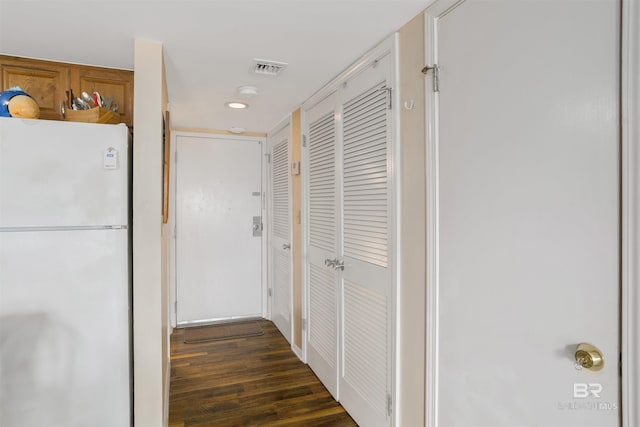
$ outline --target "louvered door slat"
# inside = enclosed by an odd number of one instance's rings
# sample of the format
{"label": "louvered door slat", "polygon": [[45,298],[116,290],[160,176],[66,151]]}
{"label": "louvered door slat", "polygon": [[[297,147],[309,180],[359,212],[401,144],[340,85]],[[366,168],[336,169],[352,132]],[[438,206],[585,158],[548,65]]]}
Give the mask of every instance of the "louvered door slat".
{"label": "louvered door slat", "polygon": [[373,184],[369,182],[366,183],[366,185],[357,185],[357,183],[344,188],[345,193],[349,193],[353,195],[358,194],[377,194],[380,189],[386,188],[386,180],[377,184]]}
{"label": "louvered door slat", "polygon": [[362,173],[358,175],[354,175],[345,177],[345,186],[350,184],[355,185],[365,185],[368,183],[387,183],[387,177],[386,172],[379,172],[377,173]]}
{"label": "louvered door slat", "polygon": [[335,177],[326,175],[328,176],[323,176],[314,178],[314,183],[309,185],[311,189],[312,188],[334,188],[335,190]]}
{"label": "louvered door slat", "polygon": [[349,172],[345,171],[345,178],[350,177],[364,176],[369,177],[373,174],[377,174],[381,177],[383,176],[387,176],[386,170],[387,166],[386,159],[384,161],[370,162],[359,162],[357,161],[351,162],[351,166]]}
{"label": "louvered door slat", "polygon": [[[375,117],[372,117],[368,114],[365,116],[356,117],[354,114],[353,120],[362,120],[357,125],[345,126],[344,131],[345,135],[349,135],[360,134],[366,132],[371,135],[377,134],[385,127],[378,122],[377,122]],[[387,110],[382,109],[377,113],[383,113]],[[374,113],[377,111],[372,111],[368,113]]]}
{"label": "louvered door slat", "polygon": [[335,134],[334,113],[330,112],[312,123],[309,127],[309,217],[310,245],[332,252],[335,251],[336,228],[335,195]]}
{"label": "louvered door slat", "polygon": [[354,136],[348,149],[345,149],[345,155],[348,156],[354,152],[364,149],[370,149],[375,146],[376,142],[383,144],[387,143],[386,142],[386,134],[382,132],[378,131],[379,132],[372,132],[368,135],[362,135]]}
{"label": "louvered door slat", "polygon": [[382,296],[358,284],[345,280],[344,289],[344,314],[345,318],[344,335],[344,378],[375,410],[382,411],[386,408],[387,374],[387,300]]}
{"label": "louvered door slat", "polygon": [[273,235],[286,240],[289,240],[289,209],[290,211],[289,200],[288,177],[289,176],[288,163],[288,141],[286,139],[274,145],[272,159],[273,168],[272,189],[272,204],[273,226]]}
{"label": "louvered door slat", "polygon": [[[364,115],[366,111],[368,111],[379,106],[386,109],[386,99],[387,95],[384,89],[384,86],[380,86],[379,88],[369,91],[354,99],[347,105],[344,106],[344,111],[350,113],[355,112]],[[385,102],[380,102],[381,99]]]}
{"label": "louvered door slat", "polygon": [[363,151],[351,156],[345,156],[345,160],[350,163],[350,170],[345,171],[345,175],[354,173],[354,171],[361,170],[363,165],[367,169],[376,169],[381,172],[386,172],[386,153],[382,151],[383,149],[383,144],[374,151]]}
{"label": "louvered door slat", "polygon": [[373,104],[378,104],[377,100],[380,98],[386,98],[386,93],[381,89],[376,92],[368,92],[364,95],[353,100],[349,105],[345,105],[344,111],[351,112],[355,110],[356,112],[369,110]]}
{"label": "louvered door slat", "polygon": [[309,289],[310,287],[309,308],[309,341],[331,368],[336,368],[335,339],[336,329],[336,299],[334,275],[331,271],[327,271],[312,264],[310,268]]}
{"label": "louvered door slat", "polygon": [[[378,162],[382,161],[386,163],[386,156],[375,150],[371,152],[365,152],[361,153],[357,156],[352,156],[358,158],[358,160],[354,160],[354,165],[364,164],[368,164],[372,162]],[[345,158],[350,158],[350,156],[345,156]]]}
{"label": "louvered door slat", "polygon": [[275,251],[274,268],[274,312],[281,314],[285,317],[285,321],[290,321],[289,316],[290,312],[289,305],[289,287],[290,265],[290,260],[288,252],[282,251]]}
{"label": "louvered door slat", "polygon": [[[343,195],[344,217],[344,255],[363,261],[386,267],[388,262],[387,254],[388,240],[387,214],[388,206],[387,171],[387,98],[384,84],[379,84],[346,103],[343,110],[344,122],[344,152],[343,161],[345,190]],[[365,194],[350,190],[357,187],[359,191],[365,191]],[[352,225],[355,223],[362,224],[357,228]]]}

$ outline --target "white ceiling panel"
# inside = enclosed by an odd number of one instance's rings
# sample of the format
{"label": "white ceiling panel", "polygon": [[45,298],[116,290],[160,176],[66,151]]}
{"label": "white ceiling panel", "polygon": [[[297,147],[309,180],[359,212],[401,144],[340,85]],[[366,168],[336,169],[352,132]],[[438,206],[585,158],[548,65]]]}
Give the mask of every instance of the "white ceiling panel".
{"label": "white ceiling panel", "polygon": [[[163,42],[173,126],[180,127],[223,129],[242,127],[249,131],[265,132],[365,52],[426,8],[430,0],[142,0],[135,1],[50,0],[0,0],[0,53],[5,54],[118,68],[133,69],[135,39],[140,38]],[[285,62],[290,65],[277,77],[260,76],[248,73],[254,58]],[[223,102],[240,99],[236,87],[247,84],[257,86],[260,95],[248,101],[251,107],[240,112],[227,109]]]}

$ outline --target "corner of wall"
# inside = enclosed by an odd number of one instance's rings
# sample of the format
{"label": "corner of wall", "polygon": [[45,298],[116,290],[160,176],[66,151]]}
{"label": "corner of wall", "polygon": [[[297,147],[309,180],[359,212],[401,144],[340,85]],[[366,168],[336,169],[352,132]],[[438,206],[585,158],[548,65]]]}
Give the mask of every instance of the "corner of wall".
{"label": "corner of wall", "polygon": [[[395,426],[424,425],[425,379],[425,351],[426,231],[425,227],[426,209],[425,118],[425,90],[424,77],[421,72],[424,55],[424,22],[422,12],[399,30],[399,62],[400,134],[398,164],[398,176],[400,184],[398,199],[398,248],[400,255],[398,267],[396,344],[396,389],[397,401]],[[413,106],[403,109],[404,104]]]}
{"label": "corner of wall", "polygon": [[166,426],[167,418],[165,413],[164,394],[168,389],[165,377],[167,350],[163,328],[166,323],[166,294],[160,285],[162,281],[162,215],[160,210],[162,197],[162,164],[163,59],[161,43],[147,40],[135,40],[134,80],[134,118],[135,140],[133,147],[133,290],[134,422],[135,426]]}

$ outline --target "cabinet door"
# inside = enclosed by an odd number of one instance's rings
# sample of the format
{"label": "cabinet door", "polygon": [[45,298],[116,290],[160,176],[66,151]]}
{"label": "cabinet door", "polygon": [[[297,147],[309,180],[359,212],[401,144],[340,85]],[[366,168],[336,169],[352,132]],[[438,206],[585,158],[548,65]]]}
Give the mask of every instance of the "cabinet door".
{"label": "cabinet door", "polygon": [[41,61],[36,61],[0,56],[0,64],[1,74],[0,89],[5,90],[13,86],[20,86],[35,99],[39,106],[41,119],[61,119],[61,105],[64,100],[64,90],[69,87],[69,69],[56,63],[48,63]]}
{"label": "cabinet door", "polygon": [[84,91],[90,93],[97,91],[103,96],[114,98],[114,102],[118,104],[122,121],[129,126],[133,126],[133,72],[126,70],[104,69],[93,67],[85,67],[81,66],[73,69],[72,73],[73,87],[74,92],[78,95]]}

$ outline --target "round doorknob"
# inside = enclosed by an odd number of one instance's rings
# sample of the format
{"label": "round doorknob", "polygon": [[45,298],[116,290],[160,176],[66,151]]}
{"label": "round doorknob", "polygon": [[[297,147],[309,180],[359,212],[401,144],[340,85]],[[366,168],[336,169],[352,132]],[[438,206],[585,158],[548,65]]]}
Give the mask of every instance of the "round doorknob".
{"label": "round doorknob", "polygon": [[604,366],[604,359],[601,351],[594,346],[590,344],[586,343],[579,344],[575,353],[575,359],[578,364],[584,368],[593,371],[600,371]]}

